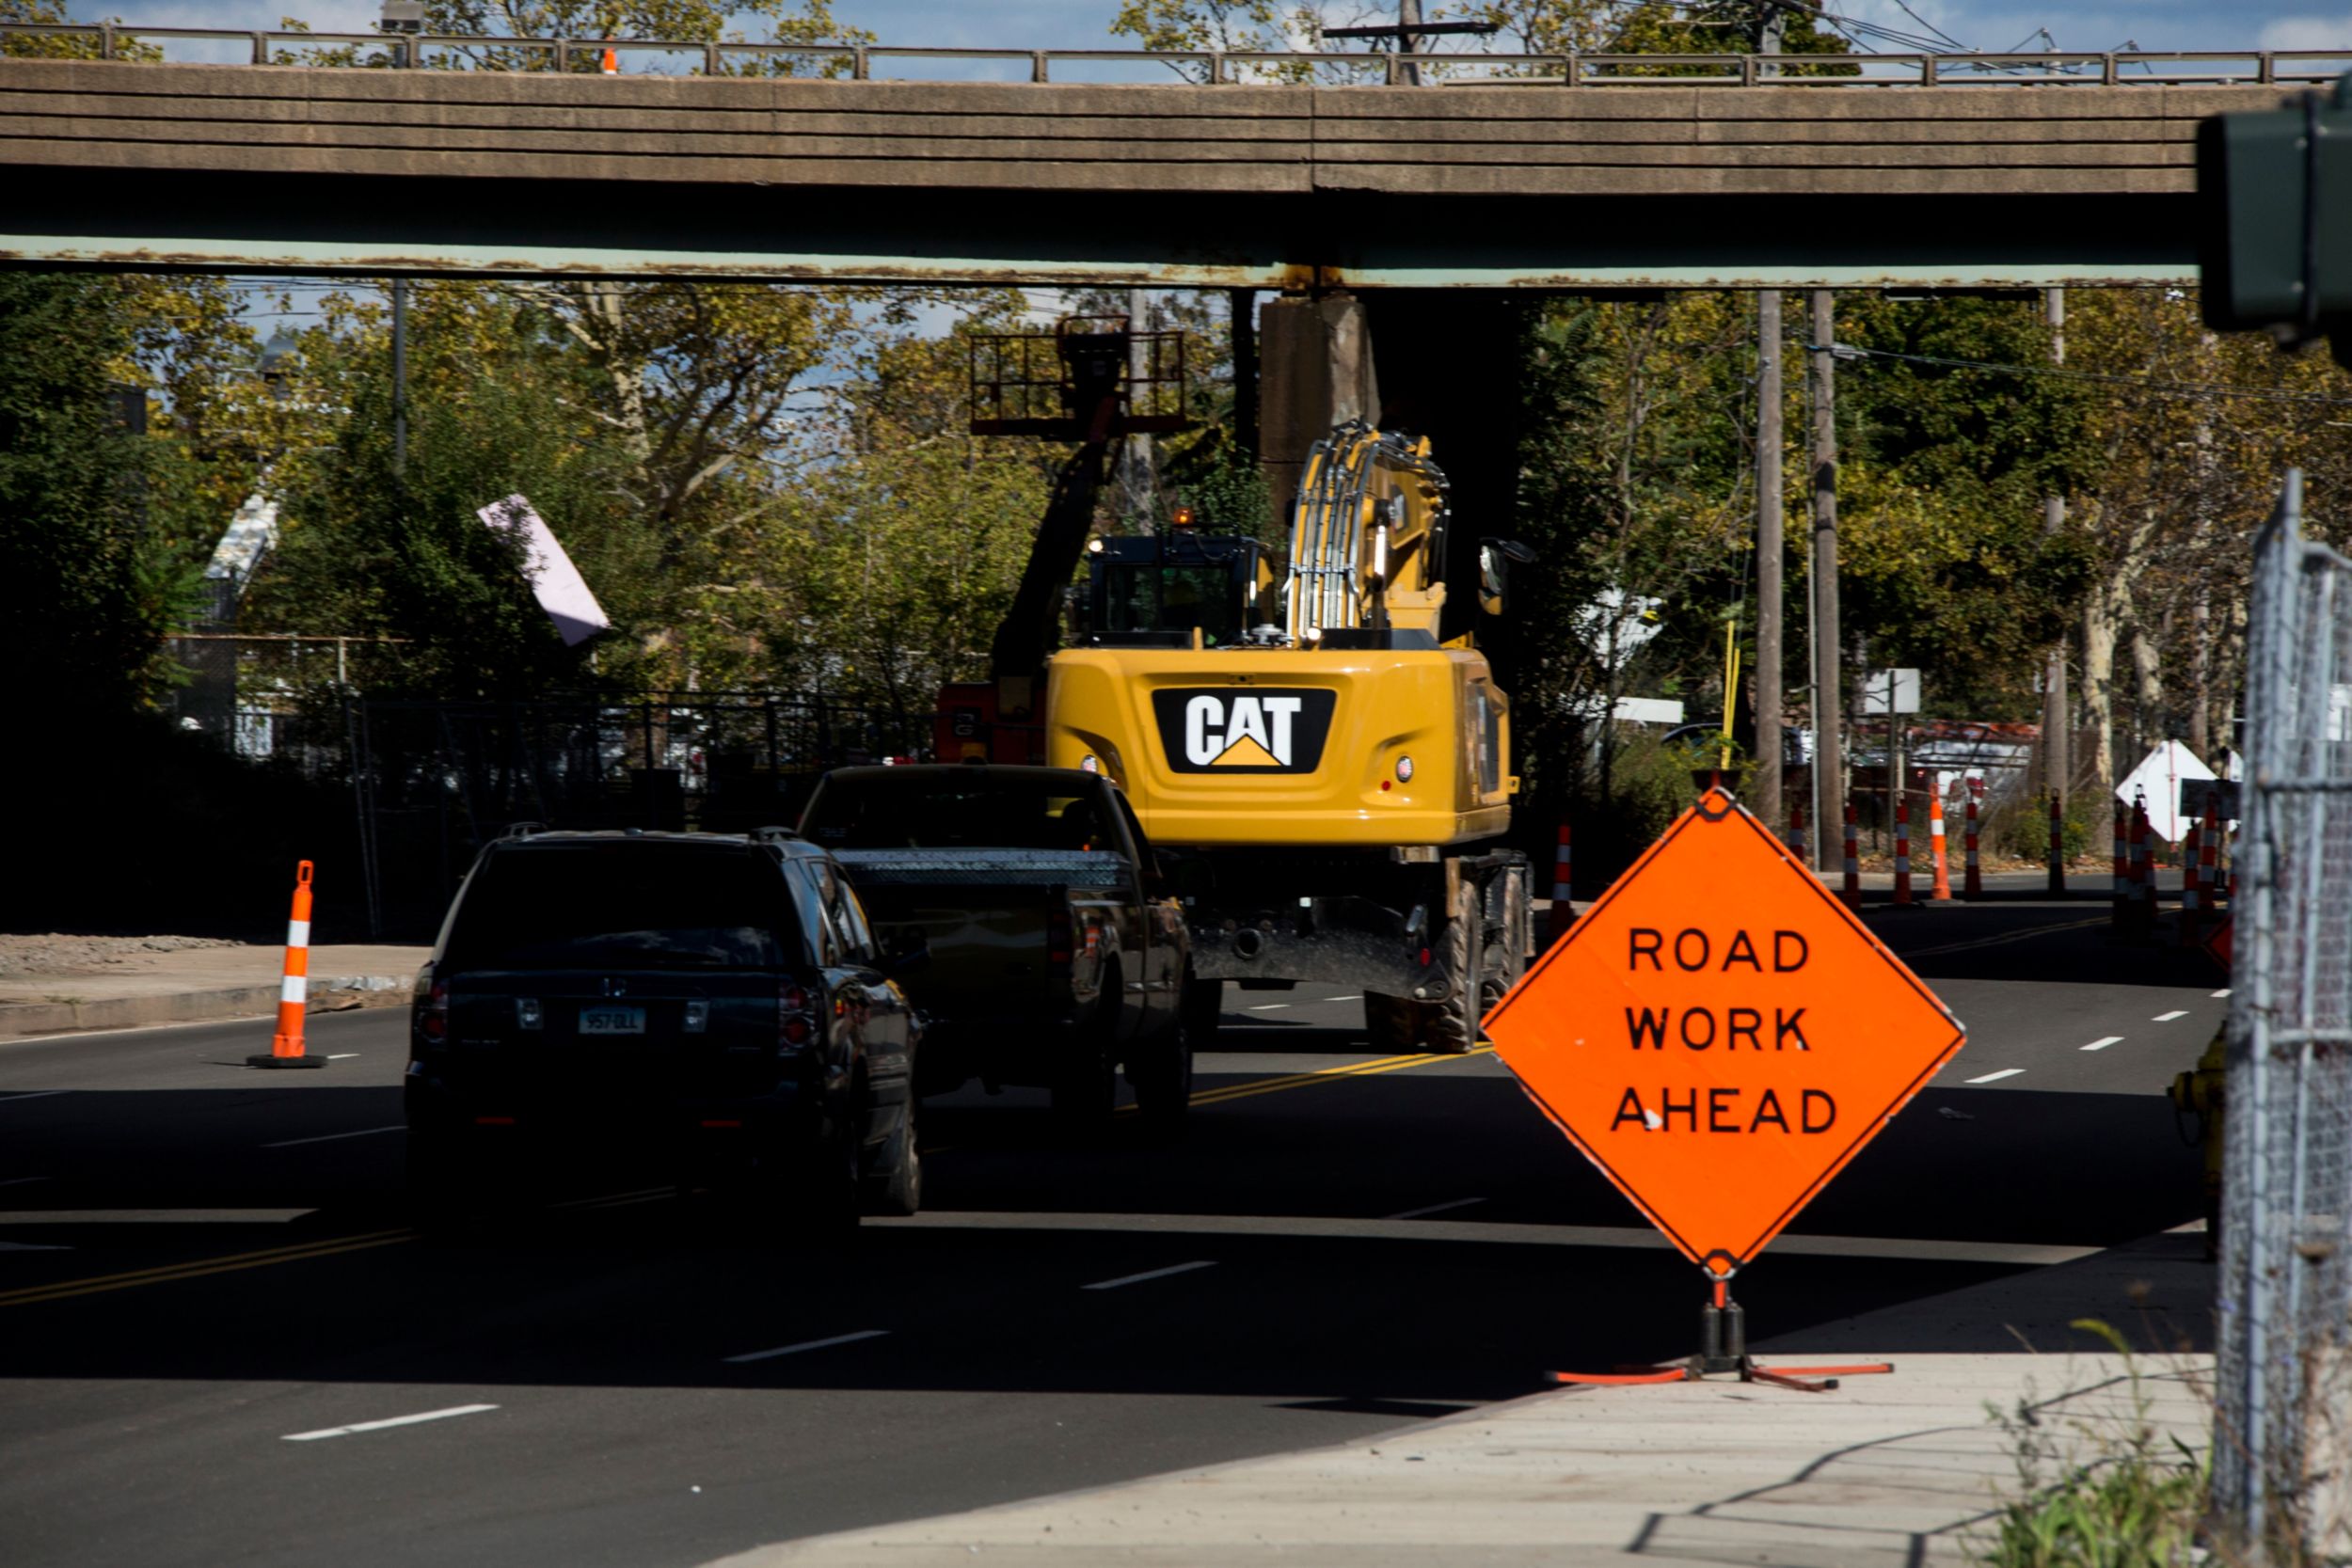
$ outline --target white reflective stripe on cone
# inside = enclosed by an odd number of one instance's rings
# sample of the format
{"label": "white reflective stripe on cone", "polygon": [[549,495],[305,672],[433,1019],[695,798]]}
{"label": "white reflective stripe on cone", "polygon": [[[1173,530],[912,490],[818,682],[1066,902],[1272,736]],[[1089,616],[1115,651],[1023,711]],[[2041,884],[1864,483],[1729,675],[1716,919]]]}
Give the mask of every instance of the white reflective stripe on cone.
{"label": "white reflective stripe on cone", "polygon": [[310,940],[310,922],[303,920],[294,920],[290,922],[286,945],[293,947],[308,947]]}
{"label": "white reflective stripe on cone", "polygon": [[281,990],[281,1003],[307,1003],[307,975],[287,974],[282,977]]}

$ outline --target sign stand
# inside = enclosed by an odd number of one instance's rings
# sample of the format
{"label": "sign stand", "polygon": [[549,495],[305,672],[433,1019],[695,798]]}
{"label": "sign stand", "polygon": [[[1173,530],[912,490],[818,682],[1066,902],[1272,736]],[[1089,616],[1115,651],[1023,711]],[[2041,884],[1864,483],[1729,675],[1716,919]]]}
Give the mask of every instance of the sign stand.
{"label": "sign stand", "polygon": [[1680,1363],[1645,1368],[1620,1367],[1611,1373],[1552,1372],[1552,1381],[1564,1385],[1618,1386],[1656,1386],[1705,1380],[1712,1375],[1736,1374],[1742,1383],[1760,1383],[1804,1392],[1824,1392],[1836,1390],[1843,1376],[1893,1373],[1892,1362],[1768,1368],[1746,1354],[1744,1309],[1728,1296],[1728,1276],[1710,1275],[1711,1298],[1701,1309],[1701,1351]]}
{"label": "sign stand", "polygon": [[1717,783],[1583,914],[1482,1021],[1498,1054],[1539,1110],[1709,1280],[1697,1354],[1671,1364],[1551,1375],[1561,1385],[1649,1386],[1729,1377],[1805,1392],[1828,1392],[1841,1377],[1892,1372],[1889,1363],[1765,1367],[1748,1354],[1743,1312],[1728,1284],[1963,1047],[1964,1028],[1890,950]]}

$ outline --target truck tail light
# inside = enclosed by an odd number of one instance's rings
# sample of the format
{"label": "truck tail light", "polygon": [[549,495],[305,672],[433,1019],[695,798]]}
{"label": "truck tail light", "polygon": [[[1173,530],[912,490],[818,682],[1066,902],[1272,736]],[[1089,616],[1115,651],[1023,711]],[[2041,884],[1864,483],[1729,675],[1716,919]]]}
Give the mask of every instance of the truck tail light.
{"label": "truck tail light", "polygon": [[1055,908],[1049,915],[1046,941],[1047,950],[1046,957],[1049,973],[1058,975],[1068,975],[1072,971],[1074,946],[1073,918],[1065,903]]}
{"label": "truck tail light", "polygon": [[815,1034],[814,1022],[809,992],[798,984],[787,983],[779,991],[779,1037],[782,1049],[787,1052],[798,1051],[809,1043]]}

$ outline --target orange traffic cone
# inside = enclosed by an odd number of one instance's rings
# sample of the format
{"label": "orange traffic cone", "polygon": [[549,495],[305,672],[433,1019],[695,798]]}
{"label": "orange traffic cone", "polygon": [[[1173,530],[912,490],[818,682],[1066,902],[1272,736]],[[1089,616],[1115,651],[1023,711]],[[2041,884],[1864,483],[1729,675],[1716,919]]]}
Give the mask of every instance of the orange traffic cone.
{"label": "orange traffic cone", "polygon": [[270,1053],[250,1055],[246,1059],[250,1067],[278,1069],[324,1067],[326,1057],[305,1053],[305,1029],[313,864],[308,860],[299,862],[287,938],[277,1027]]}

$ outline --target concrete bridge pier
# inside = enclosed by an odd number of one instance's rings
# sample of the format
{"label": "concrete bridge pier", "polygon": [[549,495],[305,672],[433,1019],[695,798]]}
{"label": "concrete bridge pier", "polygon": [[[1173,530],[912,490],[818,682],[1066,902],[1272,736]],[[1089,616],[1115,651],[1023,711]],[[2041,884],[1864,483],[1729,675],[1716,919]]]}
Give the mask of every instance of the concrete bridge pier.
{"label": "concrete bridge pier", "polygon": [[1338,423],[1356,417],[1428,439],[1452,486],[1454,535],[1448,549],[1448,637],[1468,629],[1477,603],[1477,540],[1511,534],[1516,508],[1520,420],[1518,312],[1510,296],[1482,290],[1385,291],[1368,296],[1285,294],[1266,301],[1260,313],[1260,455],[1279,524],[1286,525],[1308,449]]}
{"label": "concrete bridge pier", "polygon": [[1286,527],[1309,449],[1335,426],[1350,419],[1377,420],[1382,410],[1367,311],[1363,301],[1345,293],[1314,296],[1284,293],[1265,300],[1259,316],[1259,455],[1279,528]]}

